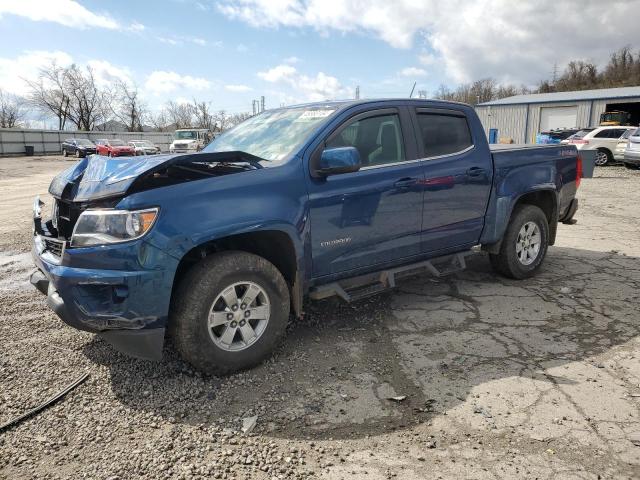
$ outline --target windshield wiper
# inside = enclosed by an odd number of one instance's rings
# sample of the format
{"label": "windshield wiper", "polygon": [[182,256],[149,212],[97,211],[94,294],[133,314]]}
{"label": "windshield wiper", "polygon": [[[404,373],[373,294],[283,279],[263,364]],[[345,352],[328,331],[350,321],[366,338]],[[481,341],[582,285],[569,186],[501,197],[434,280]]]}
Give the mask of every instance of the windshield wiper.
{"label": "windshield wiper", "polygon": [[265,168],[260,162],[269,162],[265,159],[242,151],[230,151],[228,152],[202,152],[190,155],[185,155],[179,162],[180,164],[185,163],[246,163],[257,169]]}

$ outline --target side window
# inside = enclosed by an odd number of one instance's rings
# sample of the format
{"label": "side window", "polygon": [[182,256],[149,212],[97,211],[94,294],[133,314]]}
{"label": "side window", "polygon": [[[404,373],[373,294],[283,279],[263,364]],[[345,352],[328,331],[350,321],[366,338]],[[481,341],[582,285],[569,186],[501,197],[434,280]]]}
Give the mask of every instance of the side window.
{"label": "side window", "polygon": [[350,146],[355,147],[359,152],[363,166],[382,165],[406,160],[400,123],[398,115],[393,114],[366,118],[349,124],[336,136],[327,142],[326,148],[332,148]]}
{"label": "side window", "polygon": [[620,137],[622,137],[626,131],[626,129],[614,129],[612,133],[613,134],[613,138],[620,139]]}
{"label": "side window", "polygon": [[472,139],[469,127],[465,117],[461,116],[431,113],[417,113],[418,125],[424,148],[425,157],[431,157],[452,154],[465,150],[472,145]]}
{"label": "side window", "polygon": [[611,130],[612,129],[604,129],[597,133],[592,137],[597,138],[613,138],[610,136]]}

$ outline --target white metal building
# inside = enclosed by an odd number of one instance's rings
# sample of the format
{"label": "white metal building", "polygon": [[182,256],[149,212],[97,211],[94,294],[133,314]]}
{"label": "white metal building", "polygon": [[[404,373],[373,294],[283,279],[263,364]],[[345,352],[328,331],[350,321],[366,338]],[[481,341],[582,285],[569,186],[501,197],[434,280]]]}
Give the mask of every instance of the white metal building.
{"label": "white metal building", "polygon": [[624,111],[631,113],[631,125],[640,125],[640,86],[630,87],[538,94],[519,95],[476,105],[476,109],[489,139],[495,144],[499,138],[512,139],[514,143],[535,143],[536,135],[542,131],[565,128],[580,128],[598,125],[602,113],[615,110]]}

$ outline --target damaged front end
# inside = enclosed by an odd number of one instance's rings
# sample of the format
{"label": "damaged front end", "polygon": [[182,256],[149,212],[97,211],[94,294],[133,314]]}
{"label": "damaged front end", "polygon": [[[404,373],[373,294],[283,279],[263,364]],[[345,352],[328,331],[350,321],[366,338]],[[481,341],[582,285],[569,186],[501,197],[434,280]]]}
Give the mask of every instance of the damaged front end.
{"label": "damaged front end", "polygon": [[161,357],[174,277],[179,261],[152,242],[154,224],[163,213],[154,205],[135,211],[118,208],[121,201],[130,194],[186,182],[262,168],[260,160],[240,152],[231,152],[223,154],[165,155],[151,157],[119,159],[96,156],[84,159],[53,179],[49,191],[54,200],[49,218],[42,213],[47,208],[38,197],[33,205],[33,244],[32,253],[37,269],[31,274],[31,283],[47,297],[47,303],[64,322],[78,329],[97,333],[124,353],[141,358],[157,359]]}

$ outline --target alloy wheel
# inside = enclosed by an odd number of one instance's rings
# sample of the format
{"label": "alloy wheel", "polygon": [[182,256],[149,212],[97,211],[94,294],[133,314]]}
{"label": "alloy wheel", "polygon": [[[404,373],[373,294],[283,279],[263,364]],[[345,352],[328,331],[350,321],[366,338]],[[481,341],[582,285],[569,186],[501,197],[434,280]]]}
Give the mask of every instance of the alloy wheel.
{"label": "alloy wheel", "polygon": [[271,310],[269,298],[265,290],[258,284],[248,281],[243,281],[227,286],[216,298],[211,307],[208,318],[208,332],[215,345],[224,351],[240,351],[254,344],[264,332],[268,324]]}
{"label": "alloy wheel", "polygon": [[532,222],[527,222],[521,227],[516,240],[516,253],[521,264],[527,266],[532,264],[537,258],[540,251],[542,237],[540,229],[536,223]]}

